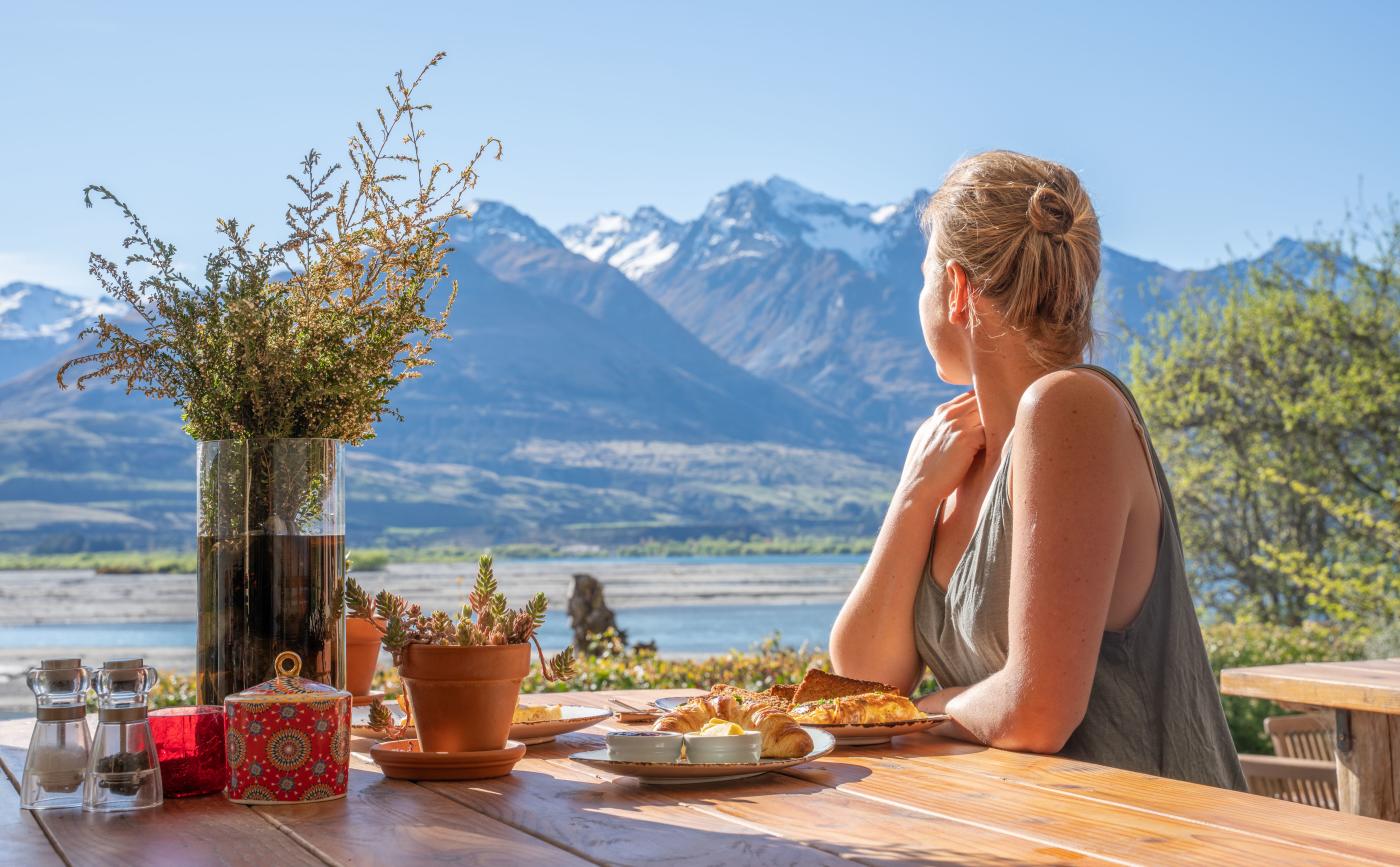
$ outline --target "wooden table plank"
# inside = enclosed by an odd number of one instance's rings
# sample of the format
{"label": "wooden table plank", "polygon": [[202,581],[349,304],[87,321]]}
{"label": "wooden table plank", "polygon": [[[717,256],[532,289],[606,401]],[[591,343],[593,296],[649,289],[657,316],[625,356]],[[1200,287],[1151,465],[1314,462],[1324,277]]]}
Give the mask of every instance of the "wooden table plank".
{"label": "wooden table plank", "polygon": [[824,762],[821,769],[798,768],[786,773],[826,785],[839,785],[845,791],[946,816],[963,818],[991,831],[1021,836],[1047,846],[1069,847],[1100,857],[1145,864],[1217,864],[1261,859],[1266,863],[1329,864],[1367,862],[1220,827],[1212,827],[1173,816],[1104,803],[1092,807],[1051,792],[1010,786],[993,779],[943,772],[918,763],[846,757]]}
{"label": "wooden table plank", "polygon": [[[720,818],[676,806],[676,793],[668,787],[619,786],[601,781],[577,766],[527,756],[508,777],[487,780],[420,784],[477,812],[561,846],[582,857],[609,865],[725,865],[762,864],[774,867],[848,864],[836,856]],[[752,784],[740,784],[735,794]]]}
{"label": "wooden table plank", "polygon": [[[589,863],[555,846],[481,815],[411,782],[386,779],[370,761],[357,755],[350,774],[347,799],[306,805],[250,808],[258,815],[328,861],[345,865],[395,863],[404,865],[469,863],[481,865],[581,865]],[[367,745],[351,742],[353,747]]]}
{"label": "wooden table plank", "polygon": [[[109,867],[113,864],[140,864],[144,867],[208,865],[248,865],[252,867],[318,865],[326,863],[289,836],[275,831],[249,809],[233,809],[221,795],[167,800],[160,808],[119,813],[94,813],[77,810],[45,811],[35,816],[71,864]],[[23,750],[4,745],[0,750],[7,764],[23,764]]]}
{"label": "wooden table plank", "polygon": [[[1052,757],[1007,753],[925,735],[902,738],[885,747],[846,750],[804,768],[735,783],[677,787],[645,785],[569,762],[570,752],[599,746],[606,729],[627,727],[611,722],[531,749],[512,776],[494,780],[414,784],[384,780],[357,749],[349,798],[315,805],[247,808],[213,797],[168,802],[162,809],[133,814],[95,815],[72,811],[55,814],[49,834],[78,853],[75,863],[256,863],[260,867],[299,863],[456,862],[523,864],[673,864],[1012,863],[1396,863],[1400,855],[1400,826]],[[529,702],[604,705],[610,693],[531,696]],[[27,737],[32,720],[0,725],[0,743]],[[22,751],[11,747],[0,757],[22,765]],[[630,693],[624,696],[641,703],[662,692]],[[1369,664],[1364,678],[1387,669]]]}
{"label": "wooden table plank", "polygon": [[1088,802],[1090,811],[1101,802],[1127,806],[1294,843],[1323,851],[1388,862],[1400,851],[1400,824],[1346,815],[1297,803],[1214,789],[1204,793],[1199,785],[1139,774],[1057,757],[990,750],[949,740],[924,737],[900,739],[901,754],[910,761],[944,769],[983,775],[1005,783],[1054,791]]}
{"label": "wooden table plank", "polygon": [[[1101,820],[1108,825],[1097,844],[1087,847],[1078,833],[1049,841],[1068,849],[1086,851],[1111,858],[1133,853],[1129,859],[1151,864],[1161,859],[1213,861],[1215,855],[1204,854],[1203,841],[1209,839],[1216,850],[1227,849],[1235,855],[1256,851],[1297,862],[1335,862],[1333,841],[1306,838],[1284,843],[1244,829],[1170,816],[1160,810],[1105,802],[1086,810],[1083,800],[1076,804],[1047,786],[1026,797],[1012,799],[1017,805],[1012,817],[1039,815],[1046,803],[1062,798],[1061,803],[1048,809],[1062,821],[1077,821],[1077,830],[1094,834]],[[908,758],[910,744],[915,745],[914,754],[949,750],[999,756],[1021,756],[930,736],[899,738],[891,747],[845,751],[845,756],[856,761],[867,756],[875,759]],[[1196,803],[1223,795],[1259,807],[1262,816],[1277,804],[1240,793],[1232,793],[1106,768],[1098,768],[1106,776],[1131,778],[1140,783],[1171,782],[1195,794]],[[1006,780],[985,774],[975,783],[964,783],[962,792],[975,801],[1006,785]],[[937,818],[982,825],[978,833],[990,837],[974,803],[971,809],[953,809],[938,813]],[[1046,841],[1037,828],[995,825],[996,830],[1042,844]],[[908,784],[898,770],[883,798],[897,802],[900,790]],[[835,757],[805,768],[815,773],[798,772],[793,775],[816,781],[816,773]],[[1359,861],[1377,860],[1378,851],[1359,847],[1354,857]],[[1129,841],[1134,833],[1151,843],[1136,852]],[[605,723],[600,728],[628,728],[617,723]],[[1038,757],[1053,763],[1067,763],[1066,759]],[[1037,819],[1028,823],[1035,827],[1043,820]],[[1101,816],[1101,806],[1112,819]]]}
{"label": "wooden table plank", "polygon": [[[903,760],[921,756],[936,756],[941,763],[953,759],[953,768],[992,777],[1002,783],[1013,782],[1084,799],[1167,815],[1204,825],[1208,834],[1223,829],[1276,839],[1325,853],[1340,851],[1361,859],[1389,862],[1400,847],[1400,826],[1383,822],[1368,822],[1358,829],[1349,817],[1293,803],[1267,799],[1055,757],[990,750],[972,744],[926,735],[898,738],[889,746],[843,751],[848,756]],[[1071,778],[1034,779],[1034,768],[1050,768],[1049,773]],[[1297,813],[1290,821],[1280,821],[1279,811]],[[617,723],[604,723],[600,728],[627,728]],[[1188,828],[1181,828],[1182,835],[1194,833]],[[1170,809],[1162,802],[1172,798]]]}
{"label": "wooden table plank", "polygon": [[[959,819],[934,816],[849,795],[837,789],[771,775],[749,781],[678,787],[659,792],[656,787],[574,764],[562,757],[548,760],[570,773],[578,770],[618,789],[668,798],[695,811],[731,820],[753,829],[806,844],[844,859],[885,863],[932,863],[963,864],[988,859],[1027,864],[1106,863],[1070,848],[1050,847],[1018,837],[989,833],[986,829]],[[602,739],[577,736],[561,753],[603,747]],[[825,759],[808,766],[816,769],[825,765]]]}
{"label": "wooden table plank", "polygon": [[[167,800],[162,807],[150,810],[115,813],[91,813],[78,810],[45,811],[33,815],[71,865],[104,865],[134,863],[145,865],[279,865],[319,865],[325,862],[282,832],[269,833],[269,825],[248,809],[233,809],[221,795]],[[22,768],[33,719],[0,722],[0,756],[7,766]]]}
{"label": "wooden table plank", "polygon": [[45,867],[64,864],[51,840],[47,837],[32,811],[21,809],[19,789],[23,773],[23,763],[10,767],[5,755],[0,752],[0,841],[4,841],[0,853],[0,859],[13,863]]}
{"label": "wooden table plank", "polygon": [[1221,673],[1221,693],[1231,695],[1369,712],[1400,714],[1400,660],[1373,660],[1367,661],[1328,663],[1294,663],[1281,665],[1226,669]]}

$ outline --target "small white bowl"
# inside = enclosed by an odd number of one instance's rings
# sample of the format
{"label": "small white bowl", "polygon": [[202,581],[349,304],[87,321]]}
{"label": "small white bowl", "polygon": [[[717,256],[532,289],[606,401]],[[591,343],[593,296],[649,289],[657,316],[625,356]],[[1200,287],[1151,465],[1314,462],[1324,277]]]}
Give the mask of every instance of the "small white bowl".
{"label": "small white bowl", "polygon": [[605,737],[609,758],[617,761],[634,762],[677,762],[680,758],[683,739],[681,734],[674,732],[636,731],[609,732]]}
{"label": "small white bowl", "polygon": [[684,735],[687,759],[690,763],[757,763],[760,759],[762,740],[762,733],[757,731],[746,731],[741,735],[712,736],[693,733]]}

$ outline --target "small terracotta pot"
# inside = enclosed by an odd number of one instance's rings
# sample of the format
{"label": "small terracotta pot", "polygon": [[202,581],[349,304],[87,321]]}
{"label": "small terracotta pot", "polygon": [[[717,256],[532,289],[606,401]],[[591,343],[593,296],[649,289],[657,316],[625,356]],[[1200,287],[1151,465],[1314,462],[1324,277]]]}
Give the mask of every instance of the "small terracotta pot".
{"label": "small terracotta pot", "polygon": [[[382,635],[372,622],[366,618],[347,617],[345,621],[346,635],[346,688],[354,696],[365,696],[369,694],[377,665]],[[382,626],[385,622],[382,617],[373,620]]]}
{"label": "small terracotta pot", "polygon": [[506,746],[522,680],[529,673],[531,645],[527,644],[464,647],[452,645],[411,644],[403,652],[399,673],[409,701],[421,748],[425,752],[471,752],[502,749]]}

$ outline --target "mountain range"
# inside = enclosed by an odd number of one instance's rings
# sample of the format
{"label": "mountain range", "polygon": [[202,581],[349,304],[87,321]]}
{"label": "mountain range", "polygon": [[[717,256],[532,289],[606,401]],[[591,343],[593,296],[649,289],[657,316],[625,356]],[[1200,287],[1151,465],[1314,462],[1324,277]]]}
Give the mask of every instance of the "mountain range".
{"label": "mountain range", "polygon": [[[916,309],[923,244],[916,213],[928,192],[882,206],[841,202],[778,178],[741,183],[717,194],[697,219],[679,222],[648,206],[629,216],[610,212],[554,233],[505,203],[479,202],[472,218],[452,221],[448,270],[461,287],[448,341],[434,347],[435,365],[393,395],[407,422],[385,421],[375,440],[352,452],[349,482],[351,544],[615,541],[645,537],[792,532],[868,533],[876,527],[912,427],[953,391],[937,380],[920,334]],[[0,289],[0,547],[188,545],[193,523],[193,449],[173,409],[104,385],[61,393],[53,382],[56,366],[82,349],[75,335],[99,312],[121,315],[110,299],[81,299],[40,285],[15,283]],[[1136,328],[1191,281],[1218,282],[1248,263],[1240,261],[1206,272],[1182,272],[1105,247],[1097,319],[1107,336],[1097,357],[1113,366]],[[1303,245],[1284,239],[1262,258],[1303,268]]]}

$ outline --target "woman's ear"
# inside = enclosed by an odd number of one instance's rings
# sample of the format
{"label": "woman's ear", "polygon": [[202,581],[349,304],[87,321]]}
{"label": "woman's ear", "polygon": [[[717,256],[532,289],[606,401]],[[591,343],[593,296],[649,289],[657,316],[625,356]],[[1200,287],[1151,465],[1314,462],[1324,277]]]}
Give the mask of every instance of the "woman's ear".
{"label": "woman's ear", "polygon": [[948,288],[946,295],[947,303],[947,319],[950,324],[959,327],[966,327],[970,320],[971,291],[966,272],[960,264],[950,260],[945,267],[945,276]]}

